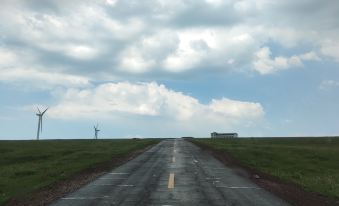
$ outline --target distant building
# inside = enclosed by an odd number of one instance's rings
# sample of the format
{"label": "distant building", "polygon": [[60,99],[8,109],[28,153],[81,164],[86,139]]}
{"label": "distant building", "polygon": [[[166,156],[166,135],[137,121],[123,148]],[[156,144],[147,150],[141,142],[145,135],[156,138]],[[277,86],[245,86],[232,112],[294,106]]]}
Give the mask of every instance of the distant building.
{"label": "distant building", "polygon": [[237,138],[238,136],[238,134],[236,133],[220,133],[215,132],[211,133],[211,138]]}
{"label": "distant building", "polygon": [[180,137],[183,139],[193,139],[195,137],[186,136],[184,137]]}

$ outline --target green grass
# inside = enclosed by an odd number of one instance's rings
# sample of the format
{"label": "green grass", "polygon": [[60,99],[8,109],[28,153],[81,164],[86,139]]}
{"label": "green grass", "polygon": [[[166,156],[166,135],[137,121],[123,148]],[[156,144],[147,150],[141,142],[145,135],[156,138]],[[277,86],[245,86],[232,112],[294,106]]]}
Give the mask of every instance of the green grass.
{"label": "green grass", "polygon": [[245,165],[257,168],[261,171],[275,176],[285,180],[299,184],[307,190],[320,193],[330,197],[339,198],[339,138],[329,138],[322,138],[252,138],[222,139],[195,139],[196,142],[205,144],[215,149],[227,151],[235,158]]}
{"label": "green grass", "polygon": [[28,197],[32,192],[42,188],[60,180],[64,180],[81,171],[92,166],[100,163],[107,162],[114,157],[123,157],[134,151],[138,150],[159,142],[159,140],[143,139],[145,140],[57,140],[35,141],[0,141],[0,205],[4,204],[8,199],[13,197],[20,198]]}

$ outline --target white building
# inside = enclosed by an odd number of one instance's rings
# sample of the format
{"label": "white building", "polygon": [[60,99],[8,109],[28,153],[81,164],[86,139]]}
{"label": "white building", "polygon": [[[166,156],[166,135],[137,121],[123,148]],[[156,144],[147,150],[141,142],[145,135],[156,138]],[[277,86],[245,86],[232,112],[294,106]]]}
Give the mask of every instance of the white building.
{"label": "white building", "polygon": [[238,136],[238,134],[236,133],[220,133],[215,132],[211,133],[211,138],[237,138]]}

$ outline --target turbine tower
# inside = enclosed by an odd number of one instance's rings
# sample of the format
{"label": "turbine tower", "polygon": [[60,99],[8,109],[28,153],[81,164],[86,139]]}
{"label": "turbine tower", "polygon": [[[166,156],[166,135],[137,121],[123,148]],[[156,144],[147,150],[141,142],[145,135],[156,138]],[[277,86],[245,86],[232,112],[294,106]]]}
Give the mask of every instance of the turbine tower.
{"label": "turbine tower", "polygon": [[98,128],[98,124],[95,126],[94,124],[95,135],[95,139],[98,139],[98,133],[100,130]]}
{"label": "turbine tower", "polygon": [[37,136],[37,140],[39,140],[40,132],[42,132],[42,118],[45,113],[48,109],[47,107],[43,112],[40,111],[38,107],[37,106],[38,113],[35,114],[37,115],[39,119],[38,120],[38,125]]}

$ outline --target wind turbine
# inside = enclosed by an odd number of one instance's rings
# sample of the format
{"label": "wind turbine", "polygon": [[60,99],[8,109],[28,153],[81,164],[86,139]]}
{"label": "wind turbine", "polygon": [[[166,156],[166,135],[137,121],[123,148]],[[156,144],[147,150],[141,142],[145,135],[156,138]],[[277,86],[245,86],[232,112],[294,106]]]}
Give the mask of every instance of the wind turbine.
{"label": "wind turbine", "polygon": [[98,128],[98,124],[95,126],[94,124],[95,135],[95,139],[98,139],[98,133],[100,130]]}
{"label": "wind turbine", "polygon": [[37,138],[38,141],[39,139],[40,132],[42,132],[42,118],[44,114],[48,109],[47,107],[43,112],[40,111],[38,107],[37,106],[38,113],[35,114],[39,117],[38,123]]}

